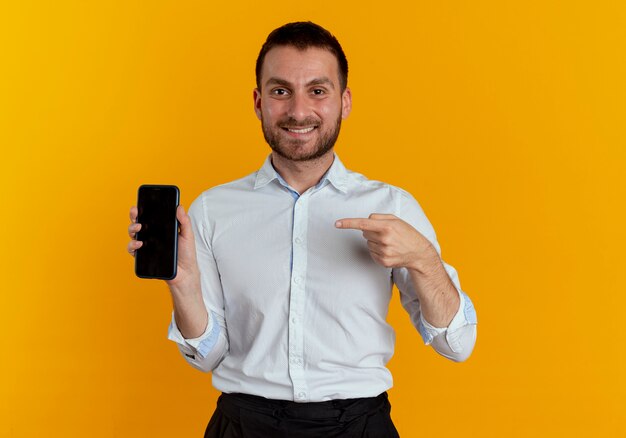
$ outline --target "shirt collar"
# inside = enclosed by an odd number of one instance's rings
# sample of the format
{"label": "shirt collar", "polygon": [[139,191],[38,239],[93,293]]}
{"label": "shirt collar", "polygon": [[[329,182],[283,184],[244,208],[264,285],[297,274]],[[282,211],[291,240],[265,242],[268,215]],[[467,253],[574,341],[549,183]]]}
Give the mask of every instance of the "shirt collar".
{"label": "shirt collar", "polygon": [[[320,188],[326,179],[337,189],[343,193],[347,193],[347,179],[348,171],[340,160],[338,156],[334,153],[334,160],[331,166],[321,179],[316,186]],[[276,178],[280,181],[284,181],[274,168],[271,162],[271,153],[266,159],[263,165],[257,173],[254,186],[254,190],[260,188],[268,184]]]}

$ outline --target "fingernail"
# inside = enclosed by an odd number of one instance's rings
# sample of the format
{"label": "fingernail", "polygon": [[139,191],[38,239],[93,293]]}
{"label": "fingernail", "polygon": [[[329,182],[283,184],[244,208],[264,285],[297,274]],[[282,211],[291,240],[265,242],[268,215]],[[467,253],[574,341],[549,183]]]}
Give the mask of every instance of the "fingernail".
{"label": "fingernail", "polygon": [[341,227],[342,223],[341,221],[336,221],[335,224],[336,227]]}

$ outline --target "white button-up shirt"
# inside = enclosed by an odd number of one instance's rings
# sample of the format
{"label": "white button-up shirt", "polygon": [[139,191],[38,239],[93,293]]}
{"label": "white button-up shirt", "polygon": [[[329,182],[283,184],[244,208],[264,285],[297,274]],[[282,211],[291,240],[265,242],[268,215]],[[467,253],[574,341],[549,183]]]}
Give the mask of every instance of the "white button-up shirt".
{"label": "white button-up shirt", "polygon": [[386,268],[373,261],[361,231],[335,228],[335,220],[348,217],[367,217],[372,213],[393,214],[410,224],[428,239],[440,253],[434,230],[416,200],[406,191],[347,170],[336,155],[331,167],[317,185],[300,195],[284,181],[273,167],[269,156],[260,170],[243,178],[205,191],[194,201],[189,210],[195,237],[203,298],[210,317],[206,330],[199,338],[184,340],[172,315],[168,338],[176,342],[184,358],[194,367],[213,374],[213,385],[219,390],[301,402],[376,396],[392,387],[392,377],[386,366],[394,351],[395,333],[386,320],[394,282],[398,287],[402,304],[425,342],[450,359],[460,361],[468,357],[474,346],[476,334],[476,315],[469,297],[462,292],[456,271],[451,265],[443,264],[460,295],[460,308],[447,328],[435,328],[422,317],[420,304],[406,268]]}

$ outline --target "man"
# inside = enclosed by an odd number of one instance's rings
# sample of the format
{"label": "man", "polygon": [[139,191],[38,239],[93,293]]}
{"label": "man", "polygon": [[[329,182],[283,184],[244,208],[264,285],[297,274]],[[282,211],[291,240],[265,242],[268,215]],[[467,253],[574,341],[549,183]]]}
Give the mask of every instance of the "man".
{"label": "man", "polygon": [[[177,215],[181,225],[177,278],[167,282],[173,298],[174,308],[169,335],[191,366],[213,374],[213,385],[223,392],[204,436],[209,437],[397,437],[386,392],[393,384],[386,364],[394,352],[394,330],[385,322],[394,282],[400,290],[402,303],[422,337],[439,353],[455,361],[465,360],[474,348],[476,316],[470,299],[461,291],[455,269],[442,262],[434,230],[416,201],[406,191],[347,170],[333,151],[342,120],[351,112],[351,92],[347,85],[348,65],[340,44],[328,31],[314,24],[301,22],[284,25],[270,34],[257,59],[254,107],[272,152],[260,170],[244,178],[205,191],[191,205],[188,216],[180,206]],[[133,206],[129,234],[133,238],[142,225],[136,223],[137,211]],[[132,239],[127,248],[132,254],[141,248],[141,242]]]}

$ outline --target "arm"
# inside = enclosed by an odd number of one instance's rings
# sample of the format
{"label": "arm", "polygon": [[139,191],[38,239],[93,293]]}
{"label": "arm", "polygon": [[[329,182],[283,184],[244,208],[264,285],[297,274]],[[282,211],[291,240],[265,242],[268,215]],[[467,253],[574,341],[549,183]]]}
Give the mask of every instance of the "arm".
{"label": "arm", "polygon": [[168,282],[173,301],[174,310],[167,338],[174,341],[185,359],[191,366],[205,372],[212,371],[226,355],[228,350],[228,341],[224,315],[223,294],[216,263],[213,255],[205,222],[202,199],[202,195],[190,206],[189,215],[180,214],[181,233],[179,241],[179,262],[177,278]]}
{"label": "arm", "polygon": [[421,306],[421,310],[425,319],[435,326],[440,327],[447,327],[460,307],[460,297],[445,269],[439,256],[432,244],[422,237],[416,236],[415,247],[424,246],[420,251],[420,256],[415,257],[414,262],[405,266],[408,271],[411,282]]}
{"label": "arm", "polygon": [[457,271],[441,259],[441,251],[433,228],[417,201],[407,192],[401,191],[396,210],[399,217],[418,233],[418,246],[422,247],[422,257],[415,257],[413,263],[408,263],[403,267],[394,268],[391,274],[400,292],[402,304],[410,315],[413,325],[417,328],[425,343],[432,346],[440,355],[456,362],[464,361],[472,354],[476,338],[476,313],[470,298],[462,291]]}
{"label": "arm", "polygon": [[[424,310],[428,305],[428,298],[419,298],[433,288],[424,287],[418,292],[421,284],[412,278],[416,275],[406,268],[393,268],[392,273],[393,280],[399,289],[402,304],[409,314],[412,322],[427,345],[431,345],[441,355],[456,362],[465,361],[472,353],[476,338],[476,314],[470,298],[461,289],[456,271],[453,267],[438,259],[443,269],[442,275],[444,284],[449,281],[453,289],[447,292],[456,295],[458,304],[448,322],[441,324],[432,323]],[[435,311],[435,315],[440,314]]]}
{"label": "arm", "polygon": [[476,334],[476,321],[475,312],[470,299],[461,291],[455,269],[441,261],[439,246],[433,229],[417,202],[407,193],[402,191],[398,201],[397,216],[389,214],[371,214],[369,218],[341,219],[336,226],[340,228],[352,228],[362,230],[373,259],[383,266],[392,268],[392,277],[400,291],[402,303],[409,314],[414,325],[422,336],[426,344],[431,344],[437,352],[454,361],[462,361],[468,358],[474,346]]}
{"label": "arm", "polygon": [[[228,352],[228,343],[223,313],[223,296],[216,265],[210,248],[204,236],[202,201],[192,204],[188,216],[180,205],[177,211],[177,218],[180,223],[179,247],[177,273],[176,278],[167,282],[172,298],[174,308],[167,338],[176,342],[179,350],[187,362],[195,368],[207,372],[213,370]],[[129,234],[132,239],[128,245],[128,250],[132,255],[142,246],[142,242],[136,240],[136,234],[141,228],[141,224],[136,223],[137,215],[137,207],[132,207],[130,215],[132,223],[129,227]]]}

